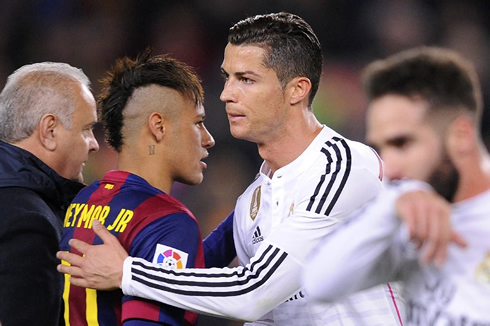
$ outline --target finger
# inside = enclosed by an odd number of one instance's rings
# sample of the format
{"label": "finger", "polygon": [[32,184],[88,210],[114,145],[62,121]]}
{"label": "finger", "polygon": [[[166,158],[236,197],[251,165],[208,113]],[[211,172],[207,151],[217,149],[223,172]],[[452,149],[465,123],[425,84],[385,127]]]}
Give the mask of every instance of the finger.
{"label": "finger", "polygon": [[117,238],[108,231],[98,220],[94,220],[93,223],[93,229],[97,236],[99,236],[104,243],[108,243],[106,242],[117,240]]}
{"label": "finger", "polygon": [[57,267],[58,272],[66,274],[77,277],[81,277],[82,275],[82,269],[76,266],[71,266],[63,264],[59,264]]}
{"label": "finger", "polygon": [[440,206],[429,206],[428,209],[429,213],[427,217],[428,219],[427,223],[428,227],[428,238],[424,250],[422,259],[423,263],[427,263],[431,262],[438,263],[444,262],[446,255],[450,229],[448,222],[448,218]]}
{"label": "finger", "polygon": [[89,285],[87,281],[83,278],[75,277],[70,277],[69,282],[70,280],[70,283],[76,286],[82,287],[86,288],[90,286]]}
{"label": "finger", "polygon": [[450,241],[458,245],[459,246],[464,248],[468,246],[468,244],[466,240],[461,236],[457,233],[453,231],[450,237]]}
{"label": "finger", "polygon": [[436,245],[434,242],[430,241],[426,241],[423,247],[423,249],[421,255],[421,261],[423,265],[430,263],[433,259],[434,255],[434,252],[436,252]]}
{"label": "finger", "polygon": [[438,239],[439,240],[437,249],[434,256],[434,261],[437,267],[441,267],[446,260],[448,248],[449,243],[452,232],[452,227],[450,217],[450,211],[442,208],[441,206],[439,223],[438,230],[439,230]]}
{"label": "finger", "polygon": [[421,248],[427,238],[427,222],[428,224],[427,217],[428,213],[427,212],[427,207],[423,201],[416,207],[414,215],[414,233],[413,237],[417,244],[417,249]]}
{"label": "finger", "polygon": [[81,240],[77,239],[70,239],[69,242],[68,242],[71,247],[79,251],[80,253],[85,254],[91,246],[87,243]]}
{"label": "finger", "polygon": [[413,209],[414,208],[408,208],[404,210],[404,214],[405,216],[403,219],[407,225],[407,226],[409,230],[410,240],[414,240],[415,236],[415,217],[416,215]]}
{"label": "finger", "polygon": [[79,266],[82,264],[83,258],[82,256],[64,251],[58,251],[56,255],[57,258],[61,260],[63,260],[67,262],[71,265],[74,265]]}
{"label": "finger", "polygon": [[449,216],[442,207],[436,206],[432,210],[432,215],[429,219],[429,232],[428,236],[430,241],[434,243],[434,251],[430,253],[429,260],[442,261],[442,263],[445,259],[447,250],[447,245],[449,241],[449,236],[451,229],[449,222]]}
{"label": "finger", "polygon": [[412,240],[415,233],[414,226],[414,221],[413,216],[415,216],[413,209],[411,205],[407,205],[406,201],[404,201],[404,197],[402,197],[397,200],[396,205],[396,209],[399,217],[405,224],[408,230],[409,235],[409,239]]}

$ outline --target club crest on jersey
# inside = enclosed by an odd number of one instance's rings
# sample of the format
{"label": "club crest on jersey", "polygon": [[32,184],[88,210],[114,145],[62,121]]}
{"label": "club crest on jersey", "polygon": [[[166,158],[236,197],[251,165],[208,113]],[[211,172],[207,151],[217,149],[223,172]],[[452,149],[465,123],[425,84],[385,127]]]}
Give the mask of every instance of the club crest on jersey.
{"label": "club crest on jersey", "polygon": [[250,209],[250,216],[252,220],[256,220],[255,219],[259,211],[260,207],[261,190],[261,186],[258,186],[254,191],[252,197]]}
{"label": "club crest on jersey", "polygon": [[490,251],[479,265],[476,270],[476,277],[477,281],[478,281],[485,284],[490,285]]}
{"label": "club crest on jersey", "polygon": [[290,217],[293,213],[294,215],[294,203],[292,203],[289,210],[288,217]]}
{"label": "club crest on jersey", "polygon": [[163,267],[171,269],[181,269],[185,268],[186,264],[187,264],[188,254],[180,250],[161,244],[157,244],[153,260],[153,263],[159,264]]}

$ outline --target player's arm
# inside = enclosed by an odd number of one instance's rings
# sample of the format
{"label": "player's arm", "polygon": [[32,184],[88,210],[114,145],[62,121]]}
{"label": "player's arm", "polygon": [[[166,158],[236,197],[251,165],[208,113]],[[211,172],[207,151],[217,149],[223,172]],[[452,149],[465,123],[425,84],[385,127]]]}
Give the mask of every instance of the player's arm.
{"label": "player's arm", "polygon": [[[161,217],[148,224],[131,240],[129,254],[134,257],[138,257],[173,269],[194,268],[197,260],[202,263],[203,256],[198,254],[201,243],[200,232],[196,221],[186,213],[178,212]],[[122,310],[123,326],[177,325],[183,325],[185,318],[192,318],[193,322],[197,316],[191,316],[181,309],[156,302],[149,301],[136,297],[127,295],[123,297]]]}
{"label": "player's arm", "polygon": [[256,320],[300,290],[299,273],[301,266],[297,260],[286,252],[264,240],[256,256],[252,258],[249,264],[233,268],[220,268],[169,270],[140,259],[129,257],[125,260],[122,287],[124,293],[155,300],[189,310],[219,317],[249,321]]}
{"label": "player's arm", "polygon": [[[394,186],[389,186],[371,203],[363,210],[359,212],[349,221],[341,226],[325,239],[322,244],[313,251],[303,271],[302,281],[307,294],[318,300],[327,301],[334,301],[344,296],[379,284],[397,280],[402,267],[409,261],[416,261],[421,253],[416,253],[409,244],[409,236],[400,217],[408,211],[412,214],[421,216],[422,220],[439,219],[439,215],[443,215],[448,213],[437,197],[435,199],[430,188],[426,185],[419,182],[405,182]],[[449,219],[446,215],[437,227],[448,229]],[[400,210],[398,203],[401,198],[404,198],[403,210]],[[419,198],[420,194],[425,194],[423,201]]]}
{"label": "player's arm", "polygon": [[140,258],[130,258],[115,237],[98,222],[94,222],[93,229],[103,241],[103,245],[90,245],[80,240],[70,239],[71,245],[86,256],[83,257],[65,252],[58,252],[58,257],[69,262],[72,266],[58,265],[59,271],[73,275],[70,282],[75,285],[100,289],[112,289],[121,285],[122,272],[124,263],[124,281],[122,285],[123,292],[127,295],[138,296],[200,313],[239,320],[256,320],[298,291],[300,287],[299,273],[302,267],[297,260],[279,248],[264,241],[256,255],[247,266],[232,268],[169,270]]}
{"label": "player's arm", "polygon": [[395,280],[397,266],[396,255],[392,255],[391,250],[395,250],[392,240],[401,222],[395,217],[393,205],[395,201],[384,193],[347,222],[343,224],[322,241],[320,245],[310,253],[302,273],[302,282],[306,294],[317,300],[333,302],[345,296],[377,285]]}
{"label": "player's arm", "polygon": [[231,212],[227,218],[213,231],[204,239],[203,246],[205,257],[206,268],[217,267],[226,267],[231,263],[236,256],[236,253],[233,235],[234,212]]}

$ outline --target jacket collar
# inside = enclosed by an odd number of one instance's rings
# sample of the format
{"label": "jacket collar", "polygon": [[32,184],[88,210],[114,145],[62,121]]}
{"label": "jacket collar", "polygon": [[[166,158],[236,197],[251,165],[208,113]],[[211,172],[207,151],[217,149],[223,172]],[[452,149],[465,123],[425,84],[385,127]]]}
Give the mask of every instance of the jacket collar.
{"label": "jacket collar", "polygon": [[0,188],[11,187],[21,187],[33,190],[46,200],[59,207],[66,208],[71,201],[75,196],[85,185],[62,177],[33,154],[19,147],[0,141]]}

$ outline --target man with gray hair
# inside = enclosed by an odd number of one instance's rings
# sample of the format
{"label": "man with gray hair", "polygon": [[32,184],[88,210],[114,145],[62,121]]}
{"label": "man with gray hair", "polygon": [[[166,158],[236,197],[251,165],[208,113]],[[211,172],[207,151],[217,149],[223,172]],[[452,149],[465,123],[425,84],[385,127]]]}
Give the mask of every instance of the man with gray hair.
{"label": "man with gray hair", "polygon": [[95,100],[89,88],[90,81],[82,71],[67,64],[44,62],[24,66],[10,75],[0,95],[0,209],[1,213],[0,222],[0,320],[3,326],[20,325],[58,325],[61,315],[61,297],[63,280],[55,269],[59,262],[56,258],[66,207],[83,186],[82,170],[90,153],[98,150],[98,144],[92,131],[97,119]]}

